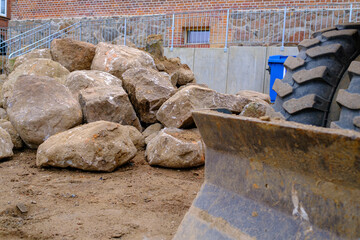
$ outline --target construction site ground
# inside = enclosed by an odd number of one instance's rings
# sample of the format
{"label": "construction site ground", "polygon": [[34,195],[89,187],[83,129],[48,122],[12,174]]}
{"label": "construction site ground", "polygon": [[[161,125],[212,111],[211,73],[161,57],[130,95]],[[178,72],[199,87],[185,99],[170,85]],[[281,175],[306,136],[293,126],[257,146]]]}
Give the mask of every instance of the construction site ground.
{"label": "construction site ground", "polygon": [[53,168],[41,169],[35,166],[36,150],[25,150],[17,153],[10,159],[0,161],[0,239],[59,239],[63,240],[78,239],[120,239],[124,240],[137,239],[155,240],[162,239],[171,239],[201,186],[204,176],[204,168],[199,168],[184,170],[177,170],[151,167],[145,162],[144,152],[140,152],[131,162],[111,173],[101,173],[87,172],[71,169],[59,169]]}

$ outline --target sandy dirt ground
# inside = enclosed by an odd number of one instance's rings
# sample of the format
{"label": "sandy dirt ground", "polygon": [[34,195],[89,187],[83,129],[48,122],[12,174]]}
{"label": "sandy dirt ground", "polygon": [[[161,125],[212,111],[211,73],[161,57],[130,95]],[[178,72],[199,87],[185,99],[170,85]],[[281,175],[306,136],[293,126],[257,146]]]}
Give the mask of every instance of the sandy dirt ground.
{"label": "sandy dirt ground", "polygon": [[41,169],[36,167],[35,162],[36,152],[32,150],[26,150],[16,153],[12,159],[0,160],[0,239],[59,239],[63,240],[78,239],[115,239],[128,240],[139,239],[150,240],[171,239],[175,233],[183,217],[187,211],[200,188],[204,177],[204,169],[176,170],[150,167],[144,159],[144,153],[140,152],[131,162],[112,173],[97,173],[87,172],[71,169],[59,169],[53,168]]}

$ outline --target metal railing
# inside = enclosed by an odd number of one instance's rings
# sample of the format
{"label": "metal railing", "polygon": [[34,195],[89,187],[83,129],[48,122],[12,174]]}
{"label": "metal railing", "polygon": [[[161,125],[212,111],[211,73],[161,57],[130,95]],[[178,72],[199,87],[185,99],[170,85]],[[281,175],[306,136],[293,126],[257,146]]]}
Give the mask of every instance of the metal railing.
{"label": "metal railing", "polygon": [[341,23],[356,22],[360,21],[360,3],[355,3],[351,4],[342,4],[318,6],[295,7],[297,8],[284,7],[276,10],[270,9],[232,11],[229,24],[231,29],[230,44],[235,45],[241,43],[246,43],[250,45],[263,44],[276,44],[281,43],[282,48],[287,44],[296,44],[304,39],[308,38],[315,32],[323,28],[331,27]]}
{"label": "metal railing", "polygon": [[31,44],[33,42],[50,35],[51,33],[51,26],[50,21],[46,23],[41,25],[34,28],[28,30],[13,37],[9,38],[5,41],[2,42],[2,48],[0,48],[0,51],[6,53],[6,55],[10,55],[11,53],[20,49],[27,45]]}
{"label": "metal railing", "polygon": [[51,34],[38,40],[37,40],[30,44],[25,46],[22,48],[12,52],[13,53],[9,54],[8,58],[13,58],[27,53],[35,49],[46,48],[50,48],[50,46],[51,42],[55,39],[65,38],[69,38],[75,40],[81,40],[81,28],[82,24],[81,22],[77,22],[61,30]]}
{"label": "metal railing", "polygon": [[99,42],[109,42],[115,44],[134,44],[138,47],[144,47],[146,44],[146,39],[148,35],[155,34],[167,35],[170,32],[168,27],[171,23],[171,19],[168,18],[168,15],[152,15],[150,16],[120,17],[113,19],[102,19],[83,21],[82,24],[82,40],[95,44]]}
{"label": "metal railing", "polygon": [[[163,35],[164,46],[172,49],[175,47],[222,47],[226,50],[229,46],[246,45],[279,45],[283,47],[289,44],[296,44],[302,40],[310,37],[313,32],[341,23],[360,21],[360,3],[351,3],[347,4],[315,5],[296,7],[263,8],[220,10],[192,12],[158,15],[123,17],[94,20],[83,22],[81,40],[96,44],[101,41],[110,42],[116,44],[129,44],[133,43],[138,47],[145,47],[147,35],[155,34],[159,34]],[[196,39],[189,41],[188,34],[193,31],[198,32],[208,32],[208,39],[199,41]]]}
{"label": "metal railing", "polygon": [[0,28],[0,66],[3,71],[9,55],[12,51],[15,51],[32,42],[37,39],[43,38],[45,36],[50,34],[50,22],[43,24],[37,23],[29,24],[21,26],[17,26],[4,28]]}
{"label": "metal railing", "polygon": [[[346,4],[315,5],[296,7],[260,8],[204,11],[157,15],[122,17],[81,21],[57,32],[51,33],[51,24],[47,23],[9,39],[3,47],[8,49],[6,53],[8,58],[16,57],[38,48],[50,47],[51,41],[56,38],[69,38],[89,42],[95,44],[99,42],[109,42],[115,44],[131,45],[142,48],[146,46],[146,40],[149,35],[158,34],[163,36],[164,46],[172,49],[176,47],[200,47],[207,48],[211,47],[224,48],[225,52],[229,46],[250,45],[278,45],[282,47],[289,44],[296,44],[304,39],[309,38],[311,34],[321,29],[333,26],[340,23],[353,22],[360,22],[360,3],[350,3]],[[198,34],[194,34],[195,39],[189,39],[189,35],[193,32],[206,32],[207,39],[197,39]]]}
{"label": "metal railing", "polygon": [[43,24],[40,23],[31,23],[33,24],[28,24],[19,26],[7,27],[0,27],[0,35],[1,41],[3,41],[8,40],[8,39],[32,29],[38,26]]}

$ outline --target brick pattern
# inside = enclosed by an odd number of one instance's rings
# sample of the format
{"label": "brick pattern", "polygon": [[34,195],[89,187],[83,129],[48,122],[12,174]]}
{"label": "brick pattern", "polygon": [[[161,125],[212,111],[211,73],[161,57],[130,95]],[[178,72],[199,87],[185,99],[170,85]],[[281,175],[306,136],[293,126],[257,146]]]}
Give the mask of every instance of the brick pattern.
{"label": "brick pattern", "polygon": [[358,2],[358,0],[289,0],[285,1],[273,0],[189,0],[45,0],[11,0],[12,20],[33,19],[76,17],[115,16],[118,15],[141,15],[160,14],[177,12],[196,11],[220,9],[225,9],[263,7],[290,6],[328,4],[335,3],[341,3]]}

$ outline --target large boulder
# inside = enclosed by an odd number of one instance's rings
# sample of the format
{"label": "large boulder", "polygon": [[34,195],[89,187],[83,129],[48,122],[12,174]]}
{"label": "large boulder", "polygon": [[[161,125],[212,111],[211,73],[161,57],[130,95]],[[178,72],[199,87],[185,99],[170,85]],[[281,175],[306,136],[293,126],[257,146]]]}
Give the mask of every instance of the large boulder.
{"label": "large boulder", "polygon": [[219,93],[215,91],[208,88],[202,87],[195,85],[191,85],[180,90],[174,95],[165,102],[160,108],[157,113],[157,119],[167,127],[185,128],[193,126],[194,122],[192,116],[192,111],[194,110],[206,108],[225,108],[230,110],[236,112],[240,113],[243,108],[250,100],[241,96],[231,95]]}
{"label": "large boulder", "polygon": [[2,91],[3,85],[7,78],[5,74],[1,74],[3,75],[0,75],[0,107],[3,107],[3,96]]}
{"label": "large boulder", "polygon": [[0,108],[0,119],[3,119],[8,120],[8,116],[6,110],[2,108]]}
{"label": "large boulder", "polygon": [[121,88],[122,84],[122,81],[118,78],[106,72],[95,70],[84,70],[80,71],[74,71],[69,74],[65,82],[65,86],[67,86],[77,99],[80,90],[88,88],[97,87],[120,86]]}
{"label": "large boulder", "polygon": [[242,111],[239,115],[242,116],[250,117],[259,118],[266,115],[268,107],[269,108],[271,108],[271,106],[265,102],[259,103],[261,102],[250,102],[244,107]]}
{"label": "large boulder", "polygon": [[235,94],[237,95],[248,98],[252,101],[255,102],[259,102],[263,104],[262,100],[263,101],[267,103],[269,103],[271,102],[270,97],[268,94],[266,94],[250,90],[241,90]]}
{"label": "large boulder", "polygon": [[34,59],[30,59],[26,61],[15,69],[8,77],[7,81],[4,82],[2,89],[2,96],[4,100],[4,107],[7,107],[7,100],[12,94],[13,87],[18,78],[23,75],[27,75],[46,76],[54,79],[60,83],[64,84],[67,76],[70,72],[60,64],[50,59],[38,58]]}
{"label": "large boulder", "polygon": [[174,94],[176,90],[171,83],[168,75],[165,75],[153,69],[147,68],[133,68],[126,71],[123,75],[123,85],[125,89],[128,93],[131,101],[141,120],[146,123],[156,123],[156,114],[161,105]]}
{"label": "large boulder", "polygon": [[163,125],[159,123],[155,123],[151,125],[146,128],[142,133],[144,137],[145,138],[146,138],[154,133],[158,133],[163,127]]}
{"label": "large boulder", "polygon": [[97,121],[102,120],[119,123],[123,125],[131,125],[135,127],[140,131],[142,131],[142,127],[133,107],[131,104],[127,94],[121,86],[109,86],[105,87],[98,87],[85,89],[80,91],[79,98],[80,105],[81,105],[85,122],[93,122]]}
{"label": "large boulder", "polygon": [[9,157],[13,156],[13,150],[12,152],[13,146],[13,144],[10,136],[8,132],[7,131],[0,127],[0,159]]}
{"label": "large boulder", "polygon": [[25,143],[31,148],[35,148],[52,135],[64,131],[77,125],[82,122],[82,115],[81,108],[78,102],[64,85],[58,83],[55,79],[47,77],[25,75],[18,78],[14,86],[13,95],[9,98],[7,111],[10,121]]}
{"label": "large boulder", "polygon": [[156,137],[159,132],[163,127],[163,125],[159,123],[155,123],[147,127],[142,133],[143,136],[145,140],[145,144],[147,144],[155,137]]}
{"label": "large boulder", "polygon": [[70,39],[54,39],[51,43],[51,53],[53,60],[58,62],[61,64],[71,72],[77,70],[90,70],[91,66],[95,53],[96,46],[90,43],[78,41]]}
{"label": "large boulder", "polygon": [[[48,59],[52,59],[50,52],[50,49],[36,49],[26,54],[20,56],[15,59],[12,68],[10,68],[8,74],[9,74],[19,66],[25,62],[31,59],[40,58]],[[11,62],[10,60],[9,62]]]}
{"label": "large boulder", "polygon": [[127,70],[133,68],[137,68],[142,67],[155,69],[155,64],[153,58],[147,53],[143,51],[133,48],[127,46],[119,45],[114,45],[102,42],[97,45],[96,49],[96,53],[92,63],[91,70],[98,70],[107,72],[117,77],[121,78],[123,73]]}
{"label": "large boulder", "polygon": [[146,149],[146,153],[147,159],[150,165],[154,166],[159,166],[171,168],[186,168],[200,166],[205,163],[205,151],[204,146],[199,133],[196,129],[188,130],[184,130],[173,128],[166,128],[161,130],[158,135],[151,140],[148,144]]}
{"label": "large boulder", "polygon": [[195,77],[189,66],[186,64],[182,64],[180,59],[178,58],[172,58],[168,59],[165,57],[160,58],[156,57],[154,59],[156,64],[156,68],[160,71],[163,71],[167,73],[171,76],[171,81],[174,85],[179,87],[191,83],[196,83]]}
{"label": "large boulder", "polygon": [[126,127],[115,123],[103,121],[99,121],[77,127],[52,136],[39,146],[36,158],[36,165],[42,167],[49,166],[60,167],[64,168],[69,167],[90,171],[103,171],[110,172],[127,162],[135,156],[137,152],[136,148],[130,138]]}
{"label": "large boulder", "polygon": [[146,45],[145,50],[151,54],[154,57],[160,60],[163,60],[164,58],[163,38],[163,35],[159,35],[153,34],[151,35],[149,35],[146,40]]}
{"label": "large boulder", "polygon": [[11,123],[12,122],[2,119],[0,119],[0,127],[7,131],[8,132],[10,136],[15,149],[19,149],[23,147],[23,142],[20,136],[16,130]]}
{"label": "large boulder", "polygon": [[15,58],[7,59],[7,61],[6,62],[3,70],[4,70],[6,75],[8,75],[13,71],[15,62],[17,57],[13,57]]}
{"label": "large boulder", "polygon": [[171,82],[176,86],[183,86],[190,83],[196,83],[195,77],[193,72],[191,70],[187,65],[184,66],[179,68],[174,71],[171,75]]}
{"label": "large boulder", "polygon": [[135,146],[138,150],[143,150],[143,149],[145,145],[145,139],[141,132],[136,128],[134,126],[126,125],[125,124],[124,128],[128,133],[129,137]]}

